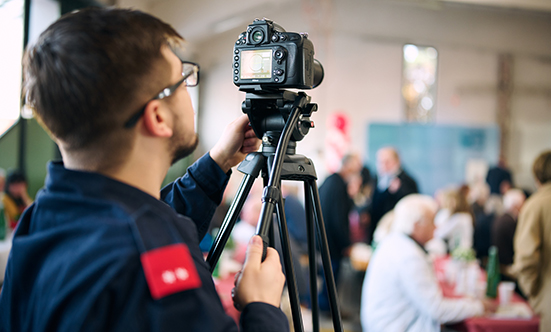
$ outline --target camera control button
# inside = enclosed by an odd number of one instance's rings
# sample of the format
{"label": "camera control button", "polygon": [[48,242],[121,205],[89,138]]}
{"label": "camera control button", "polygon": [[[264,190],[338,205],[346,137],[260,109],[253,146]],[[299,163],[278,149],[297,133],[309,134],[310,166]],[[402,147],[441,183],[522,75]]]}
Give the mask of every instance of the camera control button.
{"label": "camera control button", "polygon": [[273,34],[275,35],[272,35],[271,39],[273,42],[277,42],[280,38],[277,34]]}
{"label": "camera control button", "polygon": [[234,63],[234,67],[237,67],[235,68],[239,67],[239,63],[235,62],[237,63]]}
{"label": "camera control button", "polygon": [[285,58],[287,54],[286,55],[286,50],[282,48],[275,49],[274,56],[276,60],[281,60]]}
{"label": "camera control button", "polygon": [[239,72],[238,68],[237,70],[236,68],[234,71],[234,74],[238,74]]}
{"label": "camera control button", "polygon": [[275,74],[279,76],[283,75],[284,71],[281,69],[279,69],[275,71]]}
{"label": "camera control button", "polygon": [[239,54],[239,50],[235,49],[237,50],[234,50],[235,55],[236,54]]}
{"label": "camera control button", "polygon": [[279,38],[280,40],[281,41],[285,41],[287,39],[287,35],[283,34],[282,35],[281,34]]}
{"label": "camera control button", "polygon": [[280,81],[279,78],[275,78],[274,80],[275,82],[279,82]]}
{"label": "camera control button", "polygon": [[234,76],[234,81],[238,81],[238,77],[236,76]]}
{"label": "camera control button", "polygon": [[234,59],[236,61],[240,60],[239,59],[239,56],[235,56]]}

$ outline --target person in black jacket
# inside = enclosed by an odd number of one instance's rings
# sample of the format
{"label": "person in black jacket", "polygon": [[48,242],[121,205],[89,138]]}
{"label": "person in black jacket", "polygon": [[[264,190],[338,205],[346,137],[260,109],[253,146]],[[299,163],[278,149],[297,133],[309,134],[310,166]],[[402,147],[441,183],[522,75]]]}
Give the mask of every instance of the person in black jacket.
{"label": "person in black jacket", "polygon": [[498,250],[498,256],[502,275],[502,279],[509,281],[513,279],[510,270],[514,260],[514,237],[518,220],[518,216],[526,198],[524,192],[519,189],[510,189],[504,194],[503,201],[504,213],[494,221],[491,236],[492,245],[496,246]]}
{"label": "person in black jacket", "polygon": [[493,195],[497,195],[501,196],[511,188],[514,188],[514,185],[511,171],[507,166],[506,159],[501,155],[497,165],[490,167],[487,174],[486,181],[490,187],[490,193]]}
{"label": "person in black jacket", "polygon": [[[260,145],[245,114],[232,122],[222,134],[220,141],[191,167],[186,174],[161,190],[161,186],[171,164],[191,153],[198,144],[194,128],[194,112],[187,88],[198,85],[199,65],[180,58],[183,40],[173,28],[153,16],[138,11],[112,8],[97,8],[78,11],[64,16],[50,26],[26,51],[24,59],[24,92],[28,104],[59,146],[64,161],[50,163],[45,187],[23,215],[14,237],[0,299],[0,331],[238,331],[237,325],[225,312],[199,245],[208,228],[234,166]],[[288,331],[289,325],[279,306],[285,280],[277,252],[272,248],[267,249],[266,259],[262,261],[263,246],[259,236],[254,236],[249,244],[246,261],[235,282],[232,301],[241,311],[242,331]]]}
{"label": "person in black jacket", "polygon": [[[349,221],[348,217],[350,212],[354,206],[354,203],[348,192],[348,183],[351,178],[360,174],[362,166],[360,158],[356,154],[351,154],[343,157],[339,171],[327,177],[319,189],[320,201],[331,259],[331,263],[336,284],[337,284],[341,261],[344,256],[348,255],[348,251],[351,244],[350,236]],[[327,291],[325,284],[321,288],[319,300],[319,306],[321,311],[329,311],[329,303]]]}
{"label": "person in black jacket", "polygon": [[390,147],[383,147],[377,153],[377,180],[374,188],[370,213],[370,220],[368,232],[368,243],[371,243],[376,228],[380,219],[388,212],[394,208],[398,201],[407,195],[414,193],[418,193],[418,187],[416,181],[405,172],[401,166],[400,158],[396,150]]}

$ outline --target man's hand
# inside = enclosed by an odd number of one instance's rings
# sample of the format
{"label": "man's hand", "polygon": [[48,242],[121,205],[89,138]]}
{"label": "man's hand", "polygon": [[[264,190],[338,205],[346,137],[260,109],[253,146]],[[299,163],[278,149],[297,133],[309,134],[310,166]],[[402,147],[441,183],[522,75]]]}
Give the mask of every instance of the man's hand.
{"label": "man's hand", "polygon": [[221,137],[214,147],[211,149],[210,154],[211,158],[219,165],[224,172],[228,172],[232,167],[240,163],[248,153],[257,151],[260,145],[261,141],[257,138],[249,124],[249,120],[246,115],[242,115],[227,126],[224,131]]}
{"label": "man's hand", "polygon": [[482,302],[484,309],[484,314],[489,314],[494,313],[497,311],[498,307],[498,302],[494,300],[488,299],[483,299]]}
{"label": "man's hand", "polygon": [[242,310],[248,304],[254,302],[263,302],[279,308],[285,279],[277,251],[272,248],[267,248],[267,252],[266,259],[262,262],[263,245],[262,240],[259,236],[255,235],[251,240],[247,252],[247,257],[244,264],[243,270],[236,276],[235,287],[232,293],[234,305],[238,310]]}

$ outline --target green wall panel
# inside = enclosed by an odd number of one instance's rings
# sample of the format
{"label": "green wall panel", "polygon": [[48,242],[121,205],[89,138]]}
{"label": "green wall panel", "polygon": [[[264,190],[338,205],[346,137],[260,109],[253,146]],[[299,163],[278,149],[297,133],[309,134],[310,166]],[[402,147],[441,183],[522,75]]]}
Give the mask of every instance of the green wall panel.
{"label": "green wall panel", "polygon": [[20,130],[19,123],[16,124],[2,136],[0,138],[0,167],[8,171],[8,170],[17,168],[18,158],[19,142]]}
{"label": "green wall panel", "polygon": [[55,158],[57,148],[55,144],[34,118],[30,120],[27,120],[26,157],[26,170],[29,186],[29,194],[33,197],[39,189],[43,187],[45,178],[47,173],[47,163],[51,160]]}

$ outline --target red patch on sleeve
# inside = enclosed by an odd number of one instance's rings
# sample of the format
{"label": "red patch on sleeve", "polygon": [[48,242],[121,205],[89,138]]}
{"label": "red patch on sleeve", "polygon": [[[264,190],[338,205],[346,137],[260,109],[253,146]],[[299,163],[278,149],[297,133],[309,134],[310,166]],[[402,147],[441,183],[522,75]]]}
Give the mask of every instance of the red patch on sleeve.
{"label": "red patch on sleeve", "polygon": [[141,260],[145,275],[152,297],[156,300],[181,291],[192,289],[199,288],[202,284],[196,269],[195,265],[188,248],[185,244],[180,243],[152,250],[145,253],[141,254]]}

